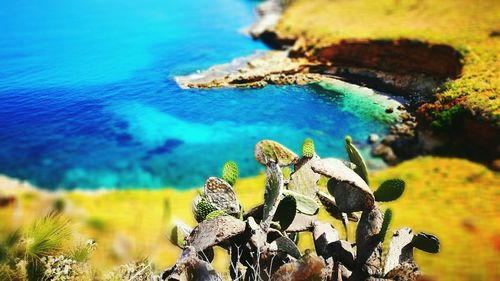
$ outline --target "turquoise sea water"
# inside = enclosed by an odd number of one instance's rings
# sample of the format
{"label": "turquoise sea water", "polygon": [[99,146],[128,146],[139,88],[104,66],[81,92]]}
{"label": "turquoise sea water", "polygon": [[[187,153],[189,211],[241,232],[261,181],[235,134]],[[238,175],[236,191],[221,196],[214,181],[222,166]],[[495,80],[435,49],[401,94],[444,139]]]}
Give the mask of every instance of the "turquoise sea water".
{"label": "turquoise sea water", "polygon": [[201,185],[206,177],[218,174],[224,162],[231,159],[238,163],[243,176],[254,175],[262,169],[253,159],[253,146],[260,139],[274,139],[298,151],[304,138],[312,137],[321,156],[344,156],[342,138],[348,133],[361,142],[370,133],[381,133],[387,125],[364,112],[356,112],[356,107],[343,105],[343,94],[325,90],[315,86],[272,86],[257,90],[222,89],[216,90],[181,90],[173,80],[176,75],[185,75],[267,47],[242,35],[237,31],[253,22],[255,1],[225,0],[172,1],[168,0],[88,0],[46,1],[26,0],[12,1],[0,0],[0,174],[27,180],[36,185],[47,188],[145,187],[152,188],[170,186],[181,188]]}

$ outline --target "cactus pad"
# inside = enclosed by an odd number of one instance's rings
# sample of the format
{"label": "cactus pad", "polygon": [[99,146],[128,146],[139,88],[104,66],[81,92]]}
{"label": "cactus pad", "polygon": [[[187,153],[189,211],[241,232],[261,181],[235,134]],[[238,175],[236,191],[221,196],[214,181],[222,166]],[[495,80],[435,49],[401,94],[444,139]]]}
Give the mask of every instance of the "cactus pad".
{"label": "cactus pad", "polygon": [[233,161],[229,161],[225,163],[222,170],[222,178],[232,186],[233,186],[239,176],[239,172],[237,164]]}
{"label": "cactus pad", "polygon": [[172,229],[170,235],[169,239],[172,243],[181,248],[184,246],[185,241],[186,237],[188,237],[192,230],[190,227],[185,224],[181,222],[177,222]]}
{"label": "cactus pad", "polygon": [[204,190],[205,196],[208,202],[212,203],[218,209],[224,210],[226,213],[236,217],[240,217],[240,205],[238,201],[235,193],[232,187],[225,181],[214,177],[210,177],[205,183]]}
{"label": "cactus pad", "polygon": [[318,182],[320,178],[320,175],[314,172],[311,167],[316,162],[321,160],[316,154],[311,158],[301,158],[299,162],[295,166],[295,171],[291,174],[289,183],[287,188],[293,191],[304,195],[310,197],[314,197],[318,189]]}
{"label": "cactus pad", "polygon": [[198,200],[195,199],[195,202],[193,202],[193,211],[196,221],[199,222],[205,220],[206,216],[214,211],[218,210],[217,207],[216,207],[205,198],[200,196]]}
{"label": "cactus pad", "polygon": [[255,145],[254,152],[255,159],[260,163],[264,165],[267,165],[269,161],[273,161],[280,166],[287,166],[296,163],[298,160],[298,156],[293,152],[284,146],[274,141],[270,140],[262,140]]}
{"label": "cactus pad", "polygon": [[438,238],[434,235],[421,232],[419,233],[413,237],[412,243],[414,246],[416,248],[429,253],[435,253],[439,252],[440,247],[440,243]]}
{"label": "cactus pad", "polygon": [[392,211],[389,207],[384,213],[384,216],[381,229],[379,233],[379,237],[382,242],[385,240],[386,233],[389,227],[390,223],[392,219]]}
{"label": "cactus pad", "polygon": [[271,251],[275,251],[288,254],[289,255],[297,259],[301,258],[301,254],[297,246],[290,238],[283,236],[284,237],[280,237],[271,243],[269,247]]}
{"label": "cactus pad", "polygon": [[405,187],[405,183],[403,180],[397,179],[389,179],[391,180],[384,181],[376,191],[374,192],[375,200],[380,202],[384,202],[393,201],[397,199],[401,196],[404,191]]}
{"label": "cactus pad", "polygon": [[225,211],[221,210],[215,210],[208,214],[205,218],[205,220],[210,220],[216,218],[220,216],[228,215]]}
{"label": "cactus pad", "polygon": [[352,142],[352,138],[348,135],[345,139],[345,146],[350,162],[354,163],[357,167],[353,170],[368,184],[369,184],[368,175],[368,170],[365,162],[363,158],[358,150],[354,145]]}
{"label": "cactus pad", "polygon": [[317,194],[317,196],[322,205],[324,206],[326,211],[333,217],[339,220],[342,220],[342,213],[338,208],[335,203],[335,199],[330,197],[326,193],[319,191]]}
{"label": "cactus pad", "polygon": [[297,203],[294,197],[289,195],[288,195],[281,199],[273,219],[279,222],[281,230],[285,230],[290,226],[294,219],[296,214],[297,207]]}
{"label": "cactus pad", "polygon": [[280,167],[274,162],[270,162],[267,167],[266,172],[266,186],[264,196],[263,217],[262,222],[262,228],[267,231],[267,230],[279,204],[279,200],[284,188],[283,177]]}
{"label": "cactus pad", "polygon": [[319,210],[319,206],[316,202],[315,200],[308,196],[303,195],[289,190],[285,190],[284,189],[283,194],[287,196],[292,196],[295,198],[297,205],[297,210],[301,213],[307,215],[315,215],[317,214]]}
{"label": "cactus pad", "polygon": [[302,155],[309,158],[313,157],[315,153],[315,149],[313,140],[310,138],[306,138],[303,143],[302,148]]}

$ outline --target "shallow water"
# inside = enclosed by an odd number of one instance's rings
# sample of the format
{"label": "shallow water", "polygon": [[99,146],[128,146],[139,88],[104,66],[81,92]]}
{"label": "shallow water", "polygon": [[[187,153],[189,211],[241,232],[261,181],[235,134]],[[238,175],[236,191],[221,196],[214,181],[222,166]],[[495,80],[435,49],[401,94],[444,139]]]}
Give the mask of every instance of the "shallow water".
{"label": "shallow water", "polygon": [[99,0],[37,1],[33,0],[1,1],[0,14],[0,173],[27,180],[36,185],[48,188],[145,187],[152,188],[170,186],[181,188],[201,185],[206,177],[219,174],[220,168],[226,160],[236,160],[243,176],[254,175],[262,169],[253,159],[253,146],[260,139],[274,139],[298,151],[304,138],[313,137],[320,156],[344,156],[342,137],[348,134],[361,141],[370,133],[382,133],[388,124],[367,110],[359,111],[356,106],[346,106],[345,93],[328,91],[315,86],[272,86],[257,90],[222,89],[218,90],[181,90],[174,81],[175,75],[184,75],[266,48],[262,43],[249,39],[237,31],[253,22],[255,1],[227,0],[172,1],[166,0],[125,1]]}

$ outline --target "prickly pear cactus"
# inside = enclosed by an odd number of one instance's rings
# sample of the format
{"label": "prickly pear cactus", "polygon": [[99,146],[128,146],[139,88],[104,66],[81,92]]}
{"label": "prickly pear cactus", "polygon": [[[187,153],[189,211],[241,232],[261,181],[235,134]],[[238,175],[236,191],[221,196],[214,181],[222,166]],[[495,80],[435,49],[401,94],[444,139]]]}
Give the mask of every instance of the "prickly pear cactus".
{"label": "prickly pear cactus", "polygon": [[217,207],[216,207],[205,198],[200,196],[197,196],[193,202],[193,213],[196,221],[199,222],[205,220],[206,216],[214,211],[218,210]]}
{"label": "prickly pear cactus", "polygon": [[355,171],[368,185],[369,183],[368,174],[368,170],[365,162],[363,158],[358,150],[354,145],[352,142],[352,138],[348,135],[345,139],[345,147],[350,161],[356,165]]}
{"label": "prickly pear cactus", "polygon": [[263,219],[261,223],[262,228],[266,231],[268,230],[272,219],[273,218],[278,206],[280,198],[284,188],[283,177],[280,167],[274,162],[270,162],[267,167],[266,172],[266,184],[264,198]]}
{"label": "prickly pear cactus", "polygon": [[228,215],[225,211],[221,210],[215,210],[208,214],[205,218],[205,220],[210,220],[216,218],[220,216]]}
{"label": "prickly pear cactus", "polygon": [[290,180],[291,176],[291,171],[290,167],[286,166],[285,168],[284,166],[282,170],[284,181],[287,182]]}
{"label": "prickly pear cactus", "polygon": [[297,259],[301,257],[301,254],[297,246],[290,238],[284,236],[277,239],[271,243],[269,247],[271,251],[281,252],[289,255]]}
{"label": "prickly pear cactus", "polygon": [[239,172],[237,164],[233,161],[229,161],[225,163],[222,170],[222,178],[232,186],[233,186],[239,176]]}
{"label": "prickly pear cactus", "polygon": [[384,212],[384,216],[381,229],[379,233],[379,235],[380,241],[384,242],[387,231],[389,227],[390,223],[392,219],[392,211],[390,208]]}
{"label": "prickly pear cactus", "polygon": [[184,246],[185,240],[190,234],[192,230],[192,228],[181,222],[177,222],[172,229],[170,235],[169,239],[172,243],[181,248]]}
{"label": "prickly pear cactus", "polygon": [[325,193],[321,191],[317,193],[317,196],[319,200],[324,207],[327,212],[333,217],[339,220],[342,220],[342,213],[338,208],[336,205],[335,200],[336,199],[332,198]]}
{"label": "prickly pear cactus", "polygon": [[375,200],[381,202],[386,202],[393,201],[397,199],[403,194],[405,187],[405,183],[403,180],[397,179],[389,179],[391,180],[384,181],[376,191],[374,192]]}
{"label": "prickly pear cactus", "polygon": [[423,251],[430,253],[435,253],[439,252],[440,247],[440,243],[438,238],[434,235],[422,232],[419,233],[413,237],[412,243],[414,247]]}
{"label": "prickly pear cactus", "polygon": [[309,158],[313,157],[315,153],[315,148],[313,140],[310,138],[306,138],[303,143],[302,148],[302,155]]}
{"label": "prickly pear cactus", "polygon": [[313,197],[315,196],[318,189],[318,182],[322,176],[312,170],[312,165],[321,159],[316,155],[314,155],[310,158],[301,158],[299,162],[295,166],[295,171],[291,174],[289,183],[288,185],[288,189],[306,196]]}
{"label": "prickly pear cactus", "polygon": [[274,220],[278,220],[280,227],[281,230],[285,230],[290,226],[294,219],[297,211],[297,204],[296,199],[292,196],[288,195],[283,197],[280,202],[274,216]]}
{"label": "prickly pear cactus", "polygon": [[297,162],[298,156],[293,152],[284,146],[275,141],[269,140],[262,140],[255,145],[254,152],[255,159],[261,164],[266,165],[271,161],[276,163],[280,166],[288,166]]}
{"label": "prickly pear cactus", "polygon": [[316,202],[315,200],[310,197],[294,192],[290,190],[285,190],[284,189],[283,194],[287,196],[293,196],[295,199],[297,203],[297,210],[301,213],[308,215],[315,215],[317,214],[319,210],[319,206]]}
{"label": "prickly pear cactus", "polygon": [[240,216],[240,205],[235,193],[232,187],[225,181],[214,177],[210,177],[206,182],[204,188],[204,193],[207,200],[209,202],[219,209],[223,210],[227,213],[233,216],[238,217]]}
{"label": "prickly pear cactus", "polygon": [[[222,170],[222,179],[212,177],[207,180],[203,190],[193,201],[193,212],[199,224],[193,229],[181,224],[176,224],[169,237],[174,244],[185,250],[175,265],[162,275],[163,279],[177,280],[195,273],[204,277],[196,280],[209,280],[208,273],[216,272],[209,266],[214,254],[206,256],[217,245],[226,248],[231,256],[230,278],[250,280],[290,280],[322,280],[330,278],[334,280],[414,280],[421,274],[413,258],[414,247],[433,254],[439,251],[439,241],[435,236],[424,233],[414,234],[410,228],[404,228],[394,232],[386,255],[386,261],[382,263],[384,241],[392,219],[392,209],[387,209],[383,214],[375,201],[391,201],[400,197],[406,186],[402,180],[394,179],[385,181],[374,194],[367,184],[368,178],[365,163],[350,138],[346,138],[346,148],[351,162],[332,158],[321,159],[315,152],[312,140],[306,139],[300,160],[295,154],[276,142],[266,140],[258,143],[255,148],[255,158],[262,164],[266,165],[266,185],[263,203],[242,215],[243,210],[232,187],[238,176],[238,168],[233,161],[226,162]],[[315,257],[306,252],[303,256],[297,246],[298,233],[305,231],[312,233],[318,262],[313,264],[303,262]],[[345,232],[345,239],[341,239],[337,230],[329,223],[319,221],[316,215],[319,209],[317,198],[331,215],[342,222]],[[349,241],[348,221],[357,222],[355,241]],[[363,211],[359,219],[353,212]],[[319,190],[326,188],[330,194]],[[290,269],[295,273],[291,278]],[[293,164],[293,173],[289,169]]]}

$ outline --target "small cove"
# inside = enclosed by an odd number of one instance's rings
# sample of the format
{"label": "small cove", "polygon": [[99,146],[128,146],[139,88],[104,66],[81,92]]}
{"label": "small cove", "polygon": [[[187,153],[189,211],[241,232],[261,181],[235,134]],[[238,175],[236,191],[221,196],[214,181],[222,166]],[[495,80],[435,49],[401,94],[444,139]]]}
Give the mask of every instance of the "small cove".
{"label": "small cove", "polygon": [[[193,2],[151,0],[146,1],[49,1],[43,4],[35,1],[5,2],[0,23],[6,30],[0,34],[0,59],[3,66],[0,70],[0,173],[25,180],[39,186],[51,189],[61,188],[136,187],[156,188],[168,186],[183,188],[201,185],[206,177],[218,174],[225,160],[234,160],[239,164],[242,176],[253,176],[262,169],[253,159],[253,144],[262,139],[274,139],[298,152],[305,137],[314,138],[318,153],[322,156],[344,157],[343,138],[348,134],[362,143],[369,133],[384,134],[389,122],[380,116],[380,105],[364,102],[362,96],[349,96],[348,90],[328,90],[318,86],[270,86],[260,89],[182,90],[174,81],[175,76],[188,74],[267,48],[260,42],[252,40],[237,32],[254,21],[254,1],[204,0]],[[376,167],[379,160],[369,159]]]}

